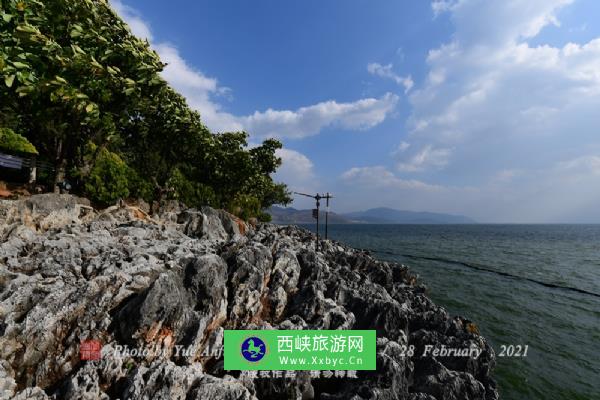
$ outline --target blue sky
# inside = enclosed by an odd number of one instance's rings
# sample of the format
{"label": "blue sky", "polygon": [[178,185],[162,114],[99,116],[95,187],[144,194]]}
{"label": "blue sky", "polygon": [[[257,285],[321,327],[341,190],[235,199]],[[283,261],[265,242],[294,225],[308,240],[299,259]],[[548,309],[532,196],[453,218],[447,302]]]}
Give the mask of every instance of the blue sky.
{"label": "blue sky", "polygon": [[[276,176],[296,191],[334,193],[333,210],[342,212],[384,206],[401,209],[463,214],[484,222],[600,222],[600,24],[600,3],[593,0],[459,0],[406,2],[353,0],[267,1],[184,1],[114,0],[110,2],[138,36],[146,38],[168,64],[162,75],[199,111],[204,122],[214,131],[247,130],[254,144],[267,137],[278,137],[286,147],[279,153],[285,162]],[[298,197],[292,206],[305,209],[313,206],[305,199]]]}

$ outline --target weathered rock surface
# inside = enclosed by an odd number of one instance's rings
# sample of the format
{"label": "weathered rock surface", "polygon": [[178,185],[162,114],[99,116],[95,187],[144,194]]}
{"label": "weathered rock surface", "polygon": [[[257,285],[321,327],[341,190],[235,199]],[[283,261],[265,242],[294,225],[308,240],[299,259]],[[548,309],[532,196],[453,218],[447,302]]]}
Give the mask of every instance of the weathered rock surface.
{"label": "weathered rock surface", "polygon": [[[316,253],[313,235],[299,228],[263,224],[253,228],[222,211],[205,208],[201,210],[182,210],[172,204],[151,218],[141,210],[123,205],[100,211],[92,210],[85,200],[66,195],[38,195],[22,201],[0,201],[0,398],[35,399],[350,399],[498,399],[491,373],[496,359],[492,349],[463,318],[453,318],[427,298],[421,285],[405,266],[378,261],[366,253],[331,241],[322,241]],[[377,371],[358,371],[358,378],[313,379],[302,372],[296,378],[256,379],[241,378],[237,371],[224,371],[220,353],[224,329],[376,329],[378,338]],[[483,350],[479,358],[421,356],[425,344],[476,348]],[[99,340],[104,345],[100,361],[80,360],[80,342],[89,339]],[[115,357],[112,350],[125,347],[153,349],[147,354]],[[415,355],[406,356],[406,347],[415,345]],[[184,355],[181,348],[191,349]]]}

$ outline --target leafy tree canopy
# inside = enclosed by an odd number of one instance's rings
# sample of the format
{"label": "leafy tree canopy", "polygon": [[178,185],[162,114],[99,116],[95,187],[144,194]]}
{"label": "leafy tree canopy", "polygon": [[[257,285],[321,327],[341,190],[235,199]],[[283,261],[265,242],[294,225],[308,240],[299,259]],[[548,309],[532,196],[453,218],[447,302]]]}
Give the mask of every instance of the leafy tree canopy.
{"label": "leafy tree canopy", "polygon": [[201,122],[199,114],[188,106],[184,98],[173,90],[159,75],[164,65],[148,43],[134,36],[105,0],[63,0],[43,1],[33,0],[0,0],[0,126],[7,126],[23,134],[45,159],[55,164],[54,185],[66,178],[74,182],[76,188],[99,203],[109,203],[120,197],[140,196],[150,201],[172,198],[180,199],[191,206],[209,205],[226,208],[245,216],[260,216],[264,208],[277,203],[286,204],[291,200],[285,185],[273,182],[271,176],[282,162],[274,153],[282,145],[276,140],[267,140],[260,146],[249,149],[245,132],[213,134]]}

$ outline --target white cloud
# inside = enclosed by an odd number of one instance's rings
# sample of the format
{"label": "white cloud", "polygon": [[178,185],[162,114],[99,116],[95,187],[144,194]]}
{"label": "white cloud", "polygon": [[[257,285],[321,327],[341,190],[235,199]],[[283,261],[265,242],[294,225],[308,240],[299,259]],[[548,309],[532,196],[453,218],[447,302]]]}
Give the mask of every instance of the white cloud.
{"label": "white cloud", "polygon": [[516,178],[523,174],[523,171],[518,169],[503,169],[495,174],[492,178],[490,182],[493,184],[504,184],[512,182]]}
{"label": "white cloud", "polygon": [[141,16],[135,9],[124,4],[119,0],[111,0],[110,4],[115,11],[126,21],[130,28],[133,34],[140,38],[147,39],[150,43],[153,38],[149,24]]}
{"label": "white cloud", "polygon": [[404,86],[404,92],[408,93],[412,87],[413,87],[414,83],[410,75],[403,77],[398,75],[392,71],[393,65],[391,64],[386,65],[382,65],[378,63],[368,63],[367,69],[369,73],[380,77],[389,79],[393,80],[396,84]]}
{"label": "white cloud", "polygon": [[573,0],[489,0],[485,1],[477,0],[459,0],[455,1],[433,1],[432,6],[434,13],[449,12],[455,27],[454,39],[465,46],[474,45],[493,45],[498,46],[504,44],[534,37],[540,32],[542,28],[550,24],[559,25],[556,14],[561,8],[573,2]]}
{"label": "white cloud", "polygon": [[[456,160],[464,164],[469,161],[484,173],[490,174],[508,162],[520,162],[526,164],[535,160],[549,167],[557,160],[556,150],[568,146],[574,154],[583,153],[586,147],[597,143],[596,128],[600,123],[600,115],[596,111],[600,105],[600,37],[583,44],[569,43],[560,48],[547,45],[531,46],[527,40],[539,33],[544,26],[558,23],[556,12],[571,2],[567,0],[487,1],[461,0],[431,6],[449,13],[457,31],[451,41],[429,52],[427,62],[429,69],[428,76],[421,88],[413,89],[409,98],[413,110],[408,122],[412,149],[421,149],[420,153],[404,154],[400,164],[406,171],[417,165],[437,167],[451,166]],[[510,153],[515,158],[528,153],[533,155],[519,160],[508,161]],[[425,162],[433,154],[438,161],[429,163]],[[449,151],[436,149],[453,149],[451,161]],[[516,168],[506,164],[503,168]]]}
{"label": "white cloud", "polygon": [[[313,193],[318,190],[322,189],[321,181],[315,172],[314,166],[311,160],[303,154],[297,151],[286,148],[277,150],[276,155],[282,158],[282,164],[278,169],[273,178],[277,182],[285,182],[290,190],[305,193]],[[301,209],[314,208],[314,200],[310,198],[298,195],[292,195],[293,199],[292,206]]]}
{"label": "white cloud", "polygon": [[401,141],[399,145],[397,147],[392,153],[392,155],[399,155],[406,151],[410,146],[410,143],[403,141]]}
{"label": "white cloud", "polygon": [[431,4],[432,10],[434,14],[434,17],[436,17],[442,13],[446,12],[450,10],[455,6],[458,1],[456,0],[434,0]]}
{"label": "white cloud", "polygon": [[282,159],[282,164],[275,174],[275,180],[285,182],[296,190],[304,190],[308,186],[314,183],[315,177],[314,170],[314,166],[310,159],[303,154],[294,150],[284,148],[276,150],[276,155]]}
{"label": "white cloud", "polygon": [[200,72],[189,66],[183,58],[179,54],[176,48],[167,44],[161,43],[154,46],[164,62],[168,64],[162,76],[175,86],[184,86],[203,93],[215,92],[217,89],[217,80],[213,78],[209,78],[205,76]]}
{"label": "white cloud", "polygon": [[[225,111],[215,97],[230,98],[232,89],[219,85],[217,79],[209,77],[186,62],[174,45],[165,42],[151,44],[167,65],[162,73],[163,77],[180,93],[186,98],[191,107],[199,111],[203,121],[210,129],[217,132],[246,130],[255,138],[275,137],[280,138],[301,138],[318,134],[324,129],[335,126],[350,130],[362,130],[371,128],[382,122],[394,109],[399,97],[389,92],[379,98],[366,98],[351,102],[340,103],[334,100],[326,101],[292,110],[277,110],[269,108],[265,111],[257,111],[247,116],[237,116]],[[152,36],[149,24],[143,20],[137,11],[118,0],[112,0],[111,5],[130,26],[133,33],[152,42]]]}
{"label": "white cloud", "polygon": [[[402,160],[398,162],[397,167],[400,171],[412,172],[421,171],[432,167],[435,168],[443,168],[448,162],[448,160],[452,152],[452,149],[446,148],[436,148],[430,145],[426,145],[415,153],[407,157],[403,157],[401,153],[397,153],[397,155]],[[406,143],[402,141],[401,146]]]}
{"label": "white cloud", "polygon": [[339,103],[333,100],[316,104],[311,106],[302,107],[294,111],[288,110],[277,110],[269,109],[264,112],[256,112],[249,116],[237,118],[239,122],[250,132],[261,137],[297,138],[301,138],[318,134],[326,127],[337,126],[351,130],[361,130],[371,128],[382,122],[394,109],[398,100],[398,96],[388,93],[379,98],[368,98],[348,103]]}
{"label": "white cloud", "polygon": [[405,59],[405,55],[404,51],[402,47],[398,47],[396,51],[396,56],[399,61],[403,61]]}
{"label": "white cloud", "polygon": [[363,186],[376,187],[387,190],[390,189],[406,189],[413,190],[434,191],[442,189],[442,186],[432,185],[413,179],[406,180],[398,177],[382,166],[370,166],[368,167],[354,167],[344,172],[341,176],[342,180],[354,184]]}
{"label": "white cloud", "polygon": [[570,173],[574,173],[600,175],[600,156],[592,155],[585,155],[566,161],[562,161],[557,164],[557,170],[561,172]]}
{"label": "white cloud", "polygon": [[229,95],[230,89],[219,85],[217,79],[208,77],[198,70],[188,64],[179,53],[175,46],[165,43],[159,43],[152,46],[167,65],[162,73],[163,78],[174,88],[185,97],[189,105],[194,109],[200,112],[203,123],[216,132],[244,130],[244,127],[236,116],[222,110],[222,106],[213,99],[214,96]]}

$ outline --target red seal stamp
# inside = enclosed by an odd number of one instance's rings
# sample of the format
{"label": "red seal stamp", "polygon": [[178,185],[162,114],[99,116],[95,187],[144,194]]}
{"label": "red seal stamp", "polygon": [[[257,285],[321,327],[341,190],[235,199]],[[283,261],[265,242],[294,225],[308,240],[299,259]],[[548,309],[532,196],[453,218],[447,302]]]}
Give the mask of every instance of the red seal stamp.
{"label": "red seal stamp", "polygon": [[96,340],[85,340],[80,343],[80,360],[101,360],[101,350],[102,346],[100,341]]}

